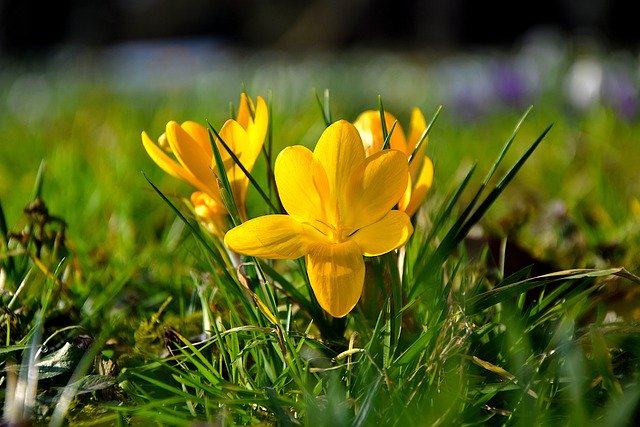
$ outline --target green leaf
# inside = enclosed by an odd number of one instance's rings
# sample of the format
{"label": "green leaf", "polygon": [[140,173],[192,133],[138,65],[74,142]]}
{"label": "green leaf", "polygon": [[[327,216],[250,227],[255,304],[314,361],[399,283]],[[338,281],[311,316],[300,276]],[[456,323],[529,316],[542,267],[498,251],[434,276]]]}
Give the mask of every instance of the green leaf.
{"label": "green leaf", "polygon": [[[234,211],[239,220],[239,218],[237,207],[235,200],[233,200],[231,188],[217,145],[211,133],[212,132],[236,164],[243,172],[273,213],[277,213],[281,211],[274,206],[270,199],[255,179],[240,161],[237,156],[220,136],[216,130],[209,124],[210,130],[210,139],[212,146],[218,172],[218,177],[222,183],[221,193],[224,189],[231,196],[227,196],[228,200],[224,202],[232,204],[230,212]],[[235,225],[239,225],[240,221],[236,224],[234,220]],[[225,198],[223,194],[223,202]],[[234,214],[232,214],[233,219]]]}
{"label": "green leaf", "polygon": [[400,277],[398,269],[398,257],[395,252],[391,252],[382,256],[383,262],[383,269],[387,270],[389,274],[388,276],[391,282],[391,301],[392,313],[390,317],[390,334],[390,347],[391,351],[390,358],[394,358],[394,353],[397,348],[400,337],[402,325],[402,317],[403,293],[402,280]]}
{"label": "green leaf", "polygon": [[397,120],[394,122],[390,131],[388,131],[386,124],[385,116],[385,112],[381,96],[378,96],[378,102],[379,112],[381,120],[381,128],[384,142],[383,143],[381,150],[389,149],[390,139],[391,135],[397,123]]}
{"label": "green leaf", "polygon": [[495,288],[482,293],[467,300],[468,314],[476,313],[484,309],[499,303],[534,288],[559,281],[575,281],[579,279],[605,277],[613,275],[628,279],[640,285],[640,277],[634,275],[623,268],[612,268],[603,270],[595,269],[577,269],[565,270],[526,279],[507,285]]}
{"label": "green leaf", "polygon": [[440,104],[434,113],[432,118],[420,138],[409,157],[409,162],[410,164],[414,156],[418,151],[423,143],[427,140],[427,138],[443,107]]}
{"label": "green leaf", "polygon": [[199,228],[191,223],[151,181],[150,181],[143,172],[143,175],[147,181],[160,196],[189,228],[200,244],[202,249],[213,258],[217,267],[220,267],[220,271],[224,280],[221,280],[221,283],[226,284],[225,289],[230,290],[242,303],[252,320],[256,320],[255,315],[249,304],[247,299],[241,290],[235,278],[231,276],[224,260],[220,254],[213,250],[202,235]]}
{"label": "green leaf", "polygon": [[382,380],[382,376],[377,376],[373,382],[367,389],[367,391],[363,399],[356,416],[352,424],[352,426],[358,427],[366,425],[367,420],[373,409],[374,401],[380,387]]}
{"label": "green leaf", "polygon": [[413,362],[419,354],[427,350],[427,344],[434,338],[435,329],[429,329],[428,331],[424,332],[405,350],[403,352],[393,363],[399,365],[404,365]]}
{"label": "green leaf", "polygon": [[[502,160],[508,148],[512,144],[515,133],[507,142],[495,163],[471,201],[445,236],[436,250],[419,269],[416,275],[418,277],[428,276],[432,274],[434,270],[439,268],[444,261],[453,250],[466,236],[470,230],[482,217],[493,203],[509,184],[549,131],[553,125],[549,125],[536,139],[519,159],[509,170],[498,183],[490,192],[480,204],[479,201],[481,195],[488,182]],[[516,128],[521,124],[522,119]]]}
{"label": "green leaf", "polygon": [[40,163],[37,173],[35,182],[34,187],[32,191],[31,200],[35,200],[36,199],[41,198],[44,178],[44,174],[46,165],[44,158]]}
{"label": "green leaf", "polygon": [[42,358],[36,365],[38,369],[40,379],[45,379],[54,377],[66,373],[70,373],[75,367],[84,354],[84,350],[67,342],[66,342],[64,346],[56,351]]}
{"label": "green leaf", "polygon": [[[3,210],[1,200],[0,203],[0,254],[4,255],[3,252],[8,252],[9,248],[9,238],[8,236],[9,232],[7,224],[5,215]],[[15,268],[14,261],[12,256],[7,255],[6,257],[4,256],[0,257],[0,265],[7,269],[7,273],[11,278],[14,274]]]}
{"label": "green leaf", "polygon": [[285,427],[294,425],[290,414],[286,412],[282,404],[281,404],[275,391],[272,387],[265,387],[266,392],[270,406],[278,422],[277,425]]}
{"label": "green leaf", "polygon": [[323,93],[323,99],[321,99],[317,91],[315,91],[315,96],[323,117],[324,122],[326,127],[330,126],[333,121],[332,120],[331,112],[330,107],[330,96],[329,89],[325,89]]}
{"label": "green leaf", "polygon": [[[417,233],[413,234],[410,241],[410,245],[419,245],[415,250],[407,251],[407,254],[415,253],[417,257],[414,262],[413,268],[409,272],[412,276],[411,284],[408,294],[408,299],[412,301],[427,281],[426,278],[431,277],[439,266],[431,264],[433,254],[429,255],[429,246],[439,231],[444,227],[445,223],[451,216],[456,204],[469,184],[477,165],[473,165],[463,180],[447,198],[433,220],[433,224],[427,236],[420,242],[417,241]],[[453,248],[449,248],[449,252],[453,250]]]}
{"label": "green leaf", "polygon": [[118,383],[115,377],[103,375],[91,374],[93,375],[87,375],[81,378],[72,385],[77,389],[76,395],[78,395],[92,392],[105,389],[114,385]]}
{"label": "green leaf", "polygon": [[220,141],[227,150],[231,153],[231,152],[226,145],[215,129],[209,123],[209,136],[210,142],[214,156],[216,166],[217,174],[214,174],[217,180],[220,193],[224,204],[235,226],[239,225],[243,222],[240,217],[236,202],[233,196],[233,193],[220,152],[216,143],[216,138]]}
{"label": "green leaf", "polygon": [[[267,199],[271,200],[271,196],[277,193],[273,164],[273,109],[271,103],[271,96],[269,96],[268,103],[268,131],[266,140],[262,147],[262,151],[264,155],[266,166],[266,170],[269,193]],[[278,206],[280,208],[272,212],[285,212],[278,198]],[[259,187],[256,182],[253,186]],[[247,176],[251,176],[250,180],[254,177],[251,175]]]}
{"label": "green leaf", "polygon": [[[168,198],[151,182],[144,172],[143,175],[147,181],[161,198],[165,201],[178,217],[188,226],[192,233],[209,255],[211,255],[216,261],[219,266],[224,266],[225,263],[220,254],[213,250],[206,241],[202,235],[198,227],[192,224]],[[233,281],[233,279],[227,271],[226,274],[227,278]]]}

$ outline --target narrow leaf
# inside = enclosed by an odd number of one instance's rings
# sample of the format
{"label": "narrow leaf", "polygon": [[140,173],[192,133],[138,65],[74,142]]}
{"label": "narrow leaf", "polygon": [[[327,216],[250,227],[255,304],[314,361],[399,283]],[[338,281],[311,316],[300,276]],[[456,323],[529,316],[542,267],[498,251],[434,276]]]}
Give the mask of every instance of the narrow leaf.
{"label": "narrow leaf", "polygon": [[425,130],[421,136],[418,142],[414,148],[409,158],[409,164],[414,156],[418,151],[423,143],[427,140],[427,138],[430,133],[432,127],[436,121],[443,107],[440,104],[436,110],[432,118],[428,124]]}
{"label": "narrow leaf", "polygon": [[[5,215],[3,210],[1,200],[0,202],[0,250],[4,252],[9,250],[9,239],[8,235],[9,233]],[[0,264],[3,260],[7,271],[8,275],[13,275],[15,267],[13,257],[11,256],[7,256],[0,259]]]}
{"label": "narrow leaf", "polygon": [[45,160],[43,159],[40,164],[38,169],[34,186],[31,197],[31,200],[34,200],[38,198],[41,198],[43,185],[45,168],[46,164]]}
{"label": "narrow leaf", "polygon": [[[236,165],[240,168],[247,177],[251,183],[271,210],[271,212],[276,213],[280,212],[280,210],[274,206],[270,199],[255,179],[240,161],[237,156],[220,136],[216,130],[209,124],[210,129],[215,135],[217,139],[233,160]],[[232,194],[230,186],[219,151],[210,133],[211,142],[214,153],[219,178],[229,193]],[[234,200],[233,209],[238,210]]]}
{"label": "narrow leaf", "polygon": [[322,115],[326,127],[330,126],[332,122],[330,107],[330,98],[329,89],[325,89],[323,93],[323,99],[321,99],[317,91],[315,92],[315,96],[318,104],[321,110]]}
{"label": "narrow leaf", "polygon": [[241,221],[236,202],[233,196],[232,190],[221,155],[217,146],[214,136],[226,146],[224,142],[215,129],[209,123],[209,136],[210,142],[214,156],[217,172],[216,176],[221,196],[225,206],[230,215],[235,226],[239,225],[243,221]]}
{"label": "narrow leaf", "polygon": [[625,278],[637,284],[640,284],[640,277],[632,274],[623,268],[613,268],[604,270],[592,269],[577,269],[565,270],[539,276],[519,281],[512,284],[489,290],[467,300],[468,307],[472,307],[472,312],[477,312],[494,305],[511,297],[522,293],[530,289],[559,281],[564,281],[612,276],[613,275]]}

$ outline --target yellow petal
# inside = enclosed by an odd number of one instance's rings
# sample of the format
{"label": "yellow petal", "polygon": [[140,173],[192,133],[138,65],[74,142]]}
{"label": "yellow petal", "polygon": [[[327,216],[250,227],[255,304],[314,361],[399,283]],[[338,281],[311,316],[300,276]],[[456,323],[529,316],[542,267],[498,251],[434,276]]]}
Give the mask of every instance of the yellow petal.
{"label": "yellow petal", "polygon": [[253,120],[253,116],[255,112],[254,105],[251,99],[243,92],[240,96],[240,101],[236,117],[236,121],[245,129],[247,129]]}
{"label": "yellow petal", "polygon": [[311,246],[310,251],[306,258],[307,269],[311,285],[315,295],[321,307],[334,317],[342,317],[349,313],[357,303],[362,293],[365,271],[364,261],[360,249],[353,240],[337,244],[326,244],[318,243]]}
{"label": "yellow petal", "polygon": [[413,184],[410,201],[407,206],[403,209],[409,216],[413,216],[425,199],[428,192],[432,185],[434,172],[434,168],[433,163],[430,158],[425,156],[423,160],[422,168],[421,168],[420,173]]}
{"label": "yellow petal", "polygon": [[405,191],[407,185],[408,171],[406,156],[402,152],[395,150],[383,150],[367,158],[354,173],[348,187],[345,192],[349,205],[349,209],[345,211],[343,219],[345,227],[352,229],[359,229],[379,220],[396,205]]}
{"label": "yellow petal", "polygon": [[210,167],[211,159],[198,143],[176,122],[172,121],[167,124],[166,131],[167,138],[174,154],[183,167],[189,171],[194,179],[189,181],[198,189],[207,193],[216,199],[220,198],[218,189],[213,172]]}
{"label": "yellow petal", "polygon": [[[234,127],[240,128],[244,133],[244,130],[233,120],[229,119],[224,123],[222,127],[218,132],[218,134],[229,148],[232,151],[236,154],[236,142],[233,134],[234,132]],[[223,161],[224,169],[227,173],[232,170],[235,164],[234,160],[218,139],[217,137],[214,137],[216,142],[216,146]],[[217,167],[215,158],[212,154],[210,166],[212,170],[217,171]],[[230,175],[228,179],[232,179]]]}
{"label": "yellow petal", "polygon": [[325,171],[330,192],[328,202],[325,206],[329,221],[333,224],[340,222],[340,217],[346,214],[349,204],[346,198],[346,190],[352,175],[361,165],[366,157],[363,145],[357,130],[353,125],[346,121],[340,120],[329,126],[322,134],[314,150],[314,156],[320,163]]}
{"label": "yellow petal", "polygon": [[264,142],[268,128],[268,121],[269,119],[267,105],[262,97],[258,96],[257,98],[255,114],[253,121],[248,128],[249,137],[252,145],[257,147],[258,152],[260,151]]}
{"label": "yellow petal", "polygon": [[205,193],[197,191],[191,194],[191,200],[196,216],[201,224],[211,233],[223,239],[225,233],[228,229],[228,214],[226,208],[218,203],[212,198]]}
{"label": "yellow petal", "polygon": [[409,204],[411,200],[412,190],[412,178],[411,173],[409,173],[407,183],[404,194],[402,196],[398,202],[398,209],[404,212]]}
{"label": "yellow petal", "polygon": [[246,221],[248,219],[248,215],[246,206],[246,202],[249,185],[249,181],[248,178],[238,180],[230,181],[230,185],[239,215],[242,221]]}
{"label": "yellow petal", "polygon": [[208,130],[203,126],[196,122],[190,121],[186,121],[181,124],[182,129],[189,134],[192,138],[202,149],[206,154],[204,155],[208,158],[213,158],[213,154],[209,137]]}
{"label": "yellow petal", "polygon": [[[367,110],[359,115],[354,124],[360,133],[367,156],[369,156],[381,150],[384,143],[384,138],[382,130],[382,123],[379,110]],[[390,148],[396,149],[406,154],[408,150],[403,130],[400,124],[396,123],[390,138],[389,144]],[[396,119],[393,115],[385,111],[385,121],[387,132],[390,132]]]}
{"label": "yellow petal", "polygon": [[310,222],[314,220],[325,220],[325,216],[323,203],[328,197],[329,191],[327,178],[324,170],[311,151],[305,147],[297,145],[288,147],[281,151],[276,160],[274,168],[275,179],[281,201],[287,213],[300,222]]}
{"label": "yellow petal", "polygon": [[[252,170],[259,155],[261,150],[261,144],[253,144],[246,130],[237,122],[233,120],[227,120],[224,124],[219,133],[220,136],[236,156],[248,172]],[[224,147],[220,146],[220,151],[226,167],[229,172],[234,168],[236,169],[235,173],[244,174],[233,160]],[[234,179],[233,175],[230,179]]]}
{"label": "yellow petal", "polygon": [[303,225],[287,215],[266,215],[249,220],[227,232],[224,238],[225,245],[235,252],[246,255],[272,259],[294,259],[305,255],[308,251],[310,239]]}
{"label": "yellow petal", "polygon": [[252,100],[244,92],[241,95],[240,103],[236,120],[247,132],[252,144],[259,146],[258,149],[262,147],[267,132],[268,124],[268,112],[267,105],[263,98],[258,95],[255,106]]}
{"label": "yellow petal", "polygon": [[191,197],[191,201],[194,207],[205,207],[207,211],[211,213],[216,215],[223,214],[227,214],[227,211],[223,204],[221,204],[207,194],[201,191],[197,191],[192,193]]}
{"label": "yellow petal", "polygon": [[[227,120],[222,127],[219,132],[220,137],[237,158],[240,163],[249,173],[253,168],[261,150],[262,145],[262,141],[252,141],[247,129],[246,129],[238,122],[234,120]],[[218,146],[232,191],[235,201],[242,219],[246,219],[246,198],[249,185],[249,180],[241,168],[222,145],[218,142]],[[215,168],[215,160],[212,160],[212,168]],[[253,126],[250,121],[249,130],[251,130]],[[246,102],[242,104],[246,107]]]}
{"label": "yellow petal", "polygon": [[404,245],[413,232],[413,228],[409,217],[406,213],[396,210],[392,210],[387,213],[383,219],[359,230],[349,238],[359,246],[362,253],[367,256],[377,256],[394,250]]}
{"label": "yellow petal", "polygon": [[[410,126],[409,137],[407,141],[407,154],[411,154],[414,149],[425,131],[427,127],[426,121],[423,114],[419,108],[413,108],[411,113]],[[428,141],[426,139],[420,147],[426,147]],[[421,148],[421,151],[425,149]]]}
{"label": "yellow petal", "polygon": [[157,165],[167,173],[175,177],[189,182],[189,179],[182,166],[169,157],[159,146],[150,139],[146,132],[142,131],[141,137],[143,145],[148,154]]}
{"label": "yellow petal", "polygon": [[[225,148],[218,142],[217,146],[224,164],[225,172],[229,181],[234,199],[243,219],[245,210],[246,196],[249,182],[247,177]],[[253,166],[254,158],[248,166],[247,164],[250,154],[246,153],[250,146],[247,133],[235,120],[227,120],[224,124],[219,133],[220,137],[235,155],[245,168],[249,169]],[[211,167],[216,170],[215,158],[213,159]]]}

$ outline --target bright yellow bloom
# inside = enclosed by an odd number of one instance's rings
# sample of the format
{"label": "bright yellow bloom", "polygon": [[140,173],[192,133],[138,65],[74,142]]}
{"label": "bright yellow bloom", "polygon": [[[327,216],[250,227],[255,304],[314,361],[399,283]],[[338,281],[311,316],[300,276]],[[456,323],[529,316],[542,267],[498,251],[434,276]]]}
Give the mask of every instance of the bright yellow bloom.
{"label": "bright yellow bloom", "polygon": [[[409,162],[409,178],[406,190],[398,204],[398,209],[405,212],[410,216],[413,216],[424,200],[432,184],[434,170],[432,161],[425,153],[427,141],[423,142],[417,152],[411,156],[426,129],[426,121],[420,109],[414,108],[411,115],[409,135],[408,140],[401,126],[397,123],[390,137],[390,148],[402,151]],[[359,132],[363,142],[367,156],[373,155],[381,150],[384,142],[380,112],[376,110],[369,110],[360,114],[354,123]],[[390,131],[396,119],[392,114],[385,112],[385,120],[387,131]]]}
{"label": "bright yellow bloom", "polygon": [[[197,189],[191,198],[197,217],[211,230],[222,237],[227,228],[224,224],[227,211],[223,203],[214,173],[216,166],[207,128],[190,120],[181,124],[171,120],[166,126],[166,132],[160,137],[157,145],[146,133],[142,131],[142,142],[148,154],[165,172],[190,184]],[[268,115],[266,103],[261,97],[257,98],[256,107],[246,94],[242,93],[236,120],[228,119],[219,131],[219,135],[235,154],[246,169],[251,171],[260,152],[266,135],[268,124]],[[249,180],[218,140],[218,146],[241,218],[246,219],[246,195],[248,190]]]}
{"label": "bright yellow bloom", "polygon": [[190,201],[194,209],[194,212],[198,220],[208,232],[221,238],[223,238],[225,233],[228,229],[228,213],[226,209],[223,205],[212,198],[206,193],[199,191],[191,193]]}
{"label": "bright yellow bloom", "polygon": [[323,132],[313,152],[302,145],[287,147],[277,157],[274,170],[276,183],[281,201],[288,215],[268,215],[252,219],[228,231],[223,242],[236,253],[271,259],[294,259],[304,256],[311,285],[319,304],[334,317],[343,317],[355,307],[362,292],[365,271],[364,256],[377,256],[396,249],[405,244],[413,231],[410,219],[405,213],[392,209],[405,191],[408,174],[406,155],[396,150],[384,150],[367,157],[360,137],[355,127],[348,122],[341,120],[331,125]]}

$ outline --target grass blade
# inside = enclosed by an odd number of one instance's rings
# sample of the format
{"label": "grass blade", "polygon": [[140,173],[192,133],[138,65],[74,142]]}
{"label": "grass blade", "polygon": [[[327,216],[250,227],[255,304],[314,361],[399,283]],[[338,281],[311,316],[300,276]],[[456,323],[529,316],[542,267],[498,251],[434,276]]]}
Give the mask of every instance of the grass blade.
{"label": "grass blade", "polygon": [[629,280],[640,285],[640,277],[634,275],[623,268],[613,268],[611,269],[577,269],[565,270],[539,276],[518,281],[514,283],[489,290],[467,300],[468,307],[471,307],[470,313],[478,312],[484,309],[504,301],[514,296],[522,293],[534,288],[559,281],[573,281],[588,278],[597,278],[611,276],[618,276]]}
{"label": "grass blade", "polygon": [[430,133],[432,127],[436,121],[443,107],[442,105],[438,106],[426,128],[413,150],[409,158],[409,164],[414,156],[420,149],[422,145],[427,138]]}
{"label": "grass blade", "polygon": [[323,93],[323,99],[321,100],[319,95],[317,91],[315,91],[315,95],[318,105],[320,108],[323,118],[326,127],[330,126],[332,122],[332,118],[330,108],[330,96],[329,89],[325,89]]}
{"label": "grass blade", "polygon": [[[182,213],[149,179],[143,171],[143,176],[152,187],[157,193],[174,212],[189,228],[198,241],[201,243],[206,250],[220,265],[224,265],[224,262],[222,258],[219,253],[215,252],[202,236],[199,229],[188,220]],[[230,274],[227,278],[231,278]]]}
{"label": "grass blade", "polygon": [[[528,149],[510,169],[480,204],[478,207],[475,206],[484,187],[482,185],[470,204],[465,209],[456,222],[445,236],[441,243],[426,263],[422,267],[416,276],[420,277],[434,269],[437,269],[458,244],[465,238],[471,228],[479,221],[489,208],[515,176],[552,127],[550,124],[535,140]],[[498,160],[499,161],[504,157],[504,148]],[[492,175],[492,171],[485,179],[485,182]],[[506,144],[511,145],[511,138]],[[494,166],[493,170],[498,166]]]}
{"label": "grass blade", "polygon": [[[213,172],[217,180],[221,196],[225,206],[231,218],[234,225],[236,226],[242,223],[239,212],[227,174],[220,152],[216,143],[216,137],[220,142],[222,139],[214,128],[209,123],[209,137],[215,161],[217,173]],[[227,150],[230,152],[227,146]]]}
{"label": "grass blade", "polygon": [[35,182],[34,187],[32,191],[31,200],[35,200],[36,199],[41,198],[44,179],[44,175],[46,164],[44,158],[40,163],[37,173]]}
{"label": "grass blade", "polygon": [[[1,200],[0,203],[0,250],[3,252],[9,252],[9,232],[7,224],[5,215],[3,210]],[[0,259],[0,266],[4,266],[6,268],[6,272],[9,277],[13,277],[15,269],[14,261],[12,256],[8,255],[6,257],[2,256]]]}
{"label": "grass blade", "polygon": [[[221,144],[236,164],[244,173],[273,213],[277,213],[281,211],[274,206],[270,199],[255,179],[240,161],[236,155],[221,137],[215,129],[209,123],[210,130]],[[229,194],[234,195],[231,191],[231,187],[226,174],[220,153],[213,137],[210,132],[210,139],[213,150],[218,172],[218,177],[222,183],[223,186]],[[238,210],[234,200],[232,204],[231,209],[237,213]],[[234,199],[232,196],[230,202]],[[236,225],[240,225],[239,221]]]}

